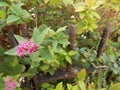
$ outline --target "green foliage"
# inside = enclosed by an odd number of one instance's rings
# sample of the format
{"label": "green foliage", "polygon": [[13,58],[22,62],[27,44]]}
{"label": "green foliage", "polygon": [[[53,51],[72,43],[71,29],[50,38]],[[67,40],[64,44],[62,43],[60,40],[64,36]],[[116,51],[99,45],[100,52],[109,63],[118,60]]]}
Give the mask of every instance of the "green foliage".
{"label": "green foliage", "polygon": [[9,15],[7,19],[7,24],[15,22],[19,20],[21,20],[19,19],[21,18],[14,15]]}
{"label": "green foliage", "polygon": [[21,43],[25,41],[26,39],[18,35],[14,35],[14,36],[18,42],[19,43]]}
{"label": "green foliage", "polygon": [[77,34],[80,34],[84,32],[85,31],[92,31],[96,29],[97,29],[97,19],[100,19],[100,17],[98,13],[96,11],[97,7],[98,7],[105,2],[102,0],[94,1],[96,0],[89,1],[91,0],[85,0],[85,2],[82,2],[76,3],[73,5],[75,9],[75,12],[79,12],[79,16],[81,20],[82,21],[78,23],[77,26]]}
{"label": "green foliage", "polygon": [[[21,32],[17,31],[21,22],[26,22],[27,24],[28,30],[27,30],[31,39],[29,40],[38,44],[40,49],[32,54],[22,58],[18,58],[13,56],[17,56],[16,51],[16,47],[13,48],[7,51],[2,46],[4,42],[2,42],[3,38],[7,42],[6,35],[8,36],[7,30],[5,33],[5,37],[1,38],[0,36],[0,65],[0,88],[1,90],[5,89],[4,81],[4,77],[10,76],[17,77],[16,82],[20,76],[27,77],[29,80],[34,77],[37,73],[47,74],[53,75],[57,69],[61,69],[66,68],[67,63],[73,64],[73,70],[75,66],[81,66],[82,69],[74,79],[70,79],[68,85],[67,81],[58,83],[59,82],[53,82],[53,84],[47,83],[41,83],[39,86],[41,90],[119,90],[119,83],[115,83],[109,84],[112,82],[120,82],[120,64],[119,60],[120,48],[120,37],[119,39],[120,27],[119,18],[120,0],[5,0],[0,0],[0,30],[2,30],[0,34],[2,37],[6,25],[10,24],[14,24],[15,28],[14,32],[20,35],[14,35],[18,43],[18,44],[24,42],[26,39],[21,36]],[[105,47],[103,52],[99,58],[96,57],[98,45],[102,34],[107,22],[112,22],[113,24],[112,31],[110,31],[111,35]],[[68,45],[70,44],[69,39],[70,28],[68,28],[71,24],[75,24],[76,40],[74,46],[74,50],[69,50]],[[107,81],[109,78],[109,72],[112,72],[112,78]],[[86,73],[91,72],[90,75]],[[78,68],[78,72],[79,70],[81,68]]]}
{"label": "green foliage", "polygon": [[110,90],[119,90],[120,88],[120,83],[115,83],[117,84],[112,84],[109,89]]}
{"label": "green foliage", "polygon": [[[22,5],[23,5],[22,3],[12,4],[12,6],[10,8],[12,14],[16,15],[14,16],[15,17],[15,16],[18,17],[19,19],[17,19],[13,21],[9,21],[8,23],[11,23],[16,21],[16,22],[22,20],[22,21],[29,22],[31,17],[30,17],[30,14],[27,11],[21,8]],[[12,20],[12,18],[10,18]],[[19,19],[21,19],[19,20]],[[9,17],[9,16],[8,16]],[[8,19],[9,19],[9,18]]]}
{"label": "green foliage", "polygon": [[[16,65],[12,63],[13,64],[4,63],[6,62],[1,62],[0,65],[0,73],[2,73],[6,75],[15,75],[19,74],[23,72],[25,68],[24,65],[16,64]],[[14,61],[14,63],[15,63],[15,62]]]}
{"label": "green foliage", "polygon": [[[22,7],[24,3],[19,2],[21,1],[13,3],[14,2],[12,2],[11,6],[9,2],[2,1],[3,2],[0,2],[1,11],[0,9],[1,16],[0,17],[3,19],[0,19],[4,21],[5,19],[7,25],[8,24],[15,23],[19,24],[21,22],[28,22],[26,23],[30,22],[31,18],[30,14],[24,9]],[[4,8],[9,8],[7,10]]]}
{"label": "green foliage", "polygon": [[56,90],[63,90],[62,82],[58,83],[55,89]]}
{"label": "green foliage", "polygon": [[13,48],[5,52],[4,54],[11,55],[17,55],[16,51],[16,47],[14,48]]}
{"label": "green foliage", "polygon": [[77,79],[81,81],[85,80],[86,75],[86,71],[87,70],[83,69],[78,73],[77,78]]}
{"label": "green foliage", "polygon": [[[31,39],[31,40],[39,45],[39,51],[36,52],[31,55],[30,56],[30,62],[31,60],[30,65],[31,63],[30,68],[33,69],[38,68],[38,70],[43,71],[45,73],[49,72],[50,74],[54,74],[54,71],[61,66],[66,66],[66,62],[71,63],[72,63],[71,56],[75,55],[77,53],[74,51],[70,51],[67,53],[64,49],[69,43],[68,39],[66,35],[64,33],[66,27],[62,27],[58,29],[56,30],[58,31],[55,31],[46,26],[43,25],[41,26],[37,29],[37,28],[34,29],[33,36]],[[5,54],[12,55],[17,55],[16,52],[16,47],[14,48],[9,50],[5,52]],[[24,40],[25,42],[25,38],[22,37],[18,35],[14,35],[16,39],[18,42],[19,43],[23,42]],[[63,59],[62,60],[62,64],[61,61],[61,57],[60,59],[61,55]],[[36,72],[32,75],[33,76]],[[25,61],[21,62],[24,63],[24,62]],[[59,52],[60,51],[62,52]]]}
{"label": "green foliage", "polygon": [[0,88],[1,90],[5,90],[6,86],[5,88],[5,85],[4,81],[1,74],[0,77]]}

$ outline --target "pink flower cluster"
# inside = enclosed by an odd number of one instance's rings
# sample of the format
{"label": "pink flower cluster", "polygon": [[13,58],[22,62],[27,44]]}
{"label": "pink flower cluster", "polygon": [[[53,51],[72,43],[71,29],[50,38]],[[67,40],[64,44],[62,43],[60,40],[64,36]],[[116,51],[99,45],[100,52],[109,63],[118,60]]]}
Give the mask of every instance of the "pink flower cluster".
{"label": "pink flower cluster", "polygon": [[6,82],[6,90],[14,90],[16,87],[16,83],[17,82],[13,81],[13,79],[9,77],[10,78],[6,79],[5,84]]}
{"label": "pink flower cluster", "polygon": [[32,42],[28,40],[27,40],[24,42],[20,43],[17,47],[16,51],[18,56],[21,57],[23,57],[29,55],[38,50],[38,45],[37,44]]}

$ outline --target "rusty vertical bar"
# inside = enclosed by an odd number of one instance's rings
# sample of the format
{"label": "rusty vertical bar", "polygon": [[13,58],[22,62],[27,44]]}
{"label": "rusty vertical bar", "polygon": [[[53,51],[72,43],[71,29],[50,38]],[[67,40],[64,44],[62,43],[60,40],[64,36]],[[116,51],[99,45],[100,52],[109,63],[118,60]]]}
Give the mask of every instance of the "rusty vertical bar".
{"label": "rusty vertical bar", "polygon": [[101,57],[100,56],[102,53],[104,49],[107,39],[109,38],[110,32],[112,28],[112,23],[110,22],[108,22],[105,29],[104,29],[102,37],[100,43],[98,47],[97,53],[97,57]]}
{"label": "rusty vertical bar", "polygon": [[[70,49],[68,50],[73,50],[74,48],[75,41],[76,39],[75,27],[76,26],[72,25],[70,26],[69,39],[70,44],[68,48]],[[71,71],[72,65],[73,64],[68,63],[67,66],[67,71]]]}
{"label": "rusty vertical bar", "polygon": [[29,38],[28,37],[27,24],[23,22],[19,24],[19,28],[23,37],[25,38]]}
{"label": "rusty vertical bar", "polygon": [[9,37],[11,47],[13,47],[17,45],[17,43],[14,36],[14,26],[11,24],[7,25],[6,27],[8,31],[8,39]]}

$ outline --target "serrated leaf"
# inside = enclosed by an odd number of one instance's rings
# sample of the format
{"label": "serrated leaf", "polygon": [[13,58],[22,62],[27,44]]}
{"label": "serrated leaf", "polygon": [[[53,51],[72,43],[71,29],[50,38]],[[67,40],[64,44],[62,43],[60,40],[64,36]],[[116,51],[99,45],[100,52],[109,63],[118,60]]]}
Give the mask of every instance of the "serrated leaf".
{"label": "serrated leaf", "polygon": [[21,18],[20,17],[13,15],[9,15],[7,19],[7,24],[16,22],[17,21]]}
{"label": "serrated leaf", "polygon": [[65,58],[68,63],[72,64],[72,61],[70,57],[68,56],[65,57]]}
{"label": "serrated leaf", "polygon": [[97,18],[100,19],[101,18],[97,12],[93,11],[90,13]]}
{"label": "serrated leaf", "polygon": [[113,4],[111,5],[114,10],[119,11],[120,7],[120,5],[118,4]]}
{"label": "serrated leaf", "polygon": [[44,40],[46,35],[50,29],[51,28],[47,28],[45,29],[40,33],[38,29],[36,28],[35,27],[33,34],[33,38],[34,42],[38,44],[38,45],[42,44]]}
{"label": "serrated leaf", "polygon": [[47,59],[48,60],[52,60],[53,58],[51,53],[49,49],[47,48],[49,47],[46,47],[42,48],[39,50],[40,54],[42,57],[43,58]]}
{"label": "serrated leaf", "polygon": [[19,61],[17,57],[15,57],[12,63],[9,64],[13,67],[15,67],[17,64],[18,66]]}
{"label": "serrated leaf", "polygon": [[72,90],[79,90],[78,87],[78,85],[76,85],[72,87]]}
{"label": "serrated leaf", "polygon": [[83,69],[78,73],[77,78],[78,79],[82,81],[86,79],[85,78],[87,74],[86,73],[86,69]]}
{"label": "serrated leaf", "polygon": [[72,86],[73,87],[71,84],[67,84],[67,88],[68,90],[72,90]]}
{"label": "serrated leaf", "polygon": [[109,89],[110,90],[120,90],[120,83],[116,83],[116,84],[111,85]]}
{"label": "serrated leaf", "polygon": [[5,90],[6,88],[5,83],[1,75],[0,76],[0,90]]}
{"label": "serrated leaf", "polygon": [[45,82],[46,83],[42,83],[41,86],[41,87],[45,88],[49,88],[50,84]]}
{"label": "serrated leaf", "polygon": [[37,70],[37,68],[29,68],[27,72],[23,73],[22,75],[28,78],[29,79],[31,79],[35,74],[36,76]]}
{"label": "serrated leaf", "polygon": [[45,71],[49,69],[49,65],[45,65],[38,67],[43,71]]}
{"label": "serrated leaf", "polygon": [[55,90],[63,90],[62,82],[61,82],[59,83],[58,83]]}
{"label": "serrated leaf", "polygon": [[56,33],[58,33],[64,31],[66,28],[66,26],[62,27],[61,27],[57,29]]}
{"label": "serrated leaf", "polygon": [[86,90],[86,86],[84,82],[83,81],[79,81],[79,84],[78,84],[80,88],[80,90]]}
{"label": "serrated leaf", "polygon": [[68,46],[66,45],[70,44],[68,40],[64,38],[65,39],[59,39],[58,42],[59,43],[63,45],[63,47]]}
{"label": "serrated leaf", "polygon": [[18,35],[14,35],[16,39],[18,42],[18,43],[22,43],[23,42],[27,40],[23,37]]}
{"label": "serrated leaf", "polygon": [[0,18],[5,19],[6,15],[6,13],[4,11],[0,10]]}
{"label": "serrated leaf", "polygon": [[11,12],[17,16],[21,16],[23,13],[22,14],[22,9],[20,5],[18,3],[16,4],[12,4],[11,8]]}
{"label": "serrated leaf", "polygon": [[68,4],[73,4],[73,0],[62,0],[66,7]]}
{"label": "serrated leaf", "polygon": [[86,6],[85,8],[86,4],[82,2],[75,4],[73,4],[74,9],[75,7],[75,12],[79,12],[84,11],[86,10]]}
{"label": "serrated leaf", "polygon": [[6,75],[15,75],[19,74],[23,72],[25,68],[24,65],[17,64],[15,67],[13,67],[7,63],[3,62],[1,62],[0,65],[0,72],[5,74]]}
{"label": "serrated leaf", "polygon": [[68,55],[72,56],[77,54],[77,52],[75,51],[70,51],[69,50]]}
{"label": "serrated leaf", "polygon": [[61,5],[61,0],[49,0],[49,4],[54,7],[56,7],[60,5]]}
{"label": "serrated leaf", "polygon": [[55,39],[52,44],[52,47],[56,50],[58,43],[57,39],[56,41]]}
{"label": "serrated leaf", "polygon": [[23,10],[22,13],[23,14],[21,18],[22,20],[28,23],[30,22],[31,18],[30,14],[25,10]]}
{"label": "serrated leaf", "polygon": [[20,19],[26,22],[29,22],[31,18],[30,14],[25,10],[21,8],[23,7],[20,7],[24,4],[18,3],[16,4],[12,4],[11,9],[12,13],[17,16],[21,18]]}
{"label": "serrated leaf", "polygon": [[16,51],[16,47],[14,48],[13,48],[5,52],[4,54],[11,55],[17,55]]}
{"label": "serrated leaf", "polygon": [[5,7],[10,5],[5,2],[1,1],[0,2],[0,7]]}
{"label": "serrated leaf", "polygon": [[94,5],[96,1],[94,0],[85,0],[86,5],[87,3],[88,8],[91,8],[93,5],[94,7]]}
{"label": "serrated leaf", "polygon": [[34,40],[38,38],[36,37],[40,34],[39,30],[35,27],[33,32],[33,36],[32,34]]}
{"label": "serrated leaf", "polygon": [[97,10],[95,9],[97,8],[101,5],[104,4],[105,0],[99,0],[95,1],[95,2],[93,6],[91,6],[92,11],[93,10]]}
{"label": "serrated leaf", "polygon": [[86,13],[84,10],[83,12],[81,12],[79,13],[79,17],[82,19],[85,17]]}

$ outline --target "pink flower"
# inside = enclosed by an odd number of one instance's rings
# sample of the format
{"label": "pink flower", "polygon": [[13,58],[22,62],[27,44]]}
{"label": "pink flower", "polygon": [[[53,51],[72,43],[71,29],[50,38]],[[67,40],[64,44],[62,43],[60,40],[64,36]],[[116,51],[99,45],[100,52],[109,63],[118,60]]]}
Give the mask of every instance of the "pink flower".
{"label": "pink flower", "polygon": [[6,86],[6,90],[14,90],[16,87],[16,83],[17,82],[13,81],[13,79],[9,77],[9,78],[5,80]]}
{"label": "pink flower", "polygon": [[23,57],[33,53],[34,52],[38,50],[38,45],[37,44],[32,42],[28,40],[27,40],[24,42],[20,43],[17,47],[16,52],[19,57]]}

